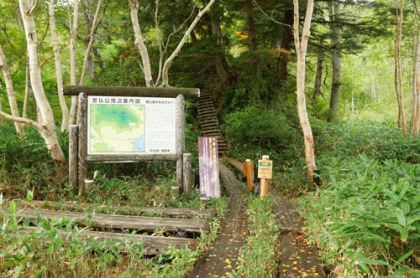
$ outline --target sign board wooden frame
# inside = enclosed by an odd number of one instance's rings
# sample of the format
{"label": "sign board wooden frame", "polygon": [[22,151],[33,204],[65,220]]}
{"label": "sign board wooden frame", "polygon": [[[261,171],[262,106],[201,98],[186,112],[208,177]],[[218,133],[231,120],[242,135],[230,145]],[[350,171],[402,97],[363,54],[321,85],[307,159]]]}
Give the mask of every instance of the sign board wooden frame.
{"label": "sign board wooden frame", "polygon": [[[176,177],[177,183],[181,190],[187,191],[187,184],[183,187],[183,180],[189,180],[185,176],[187,171],[183,171],[185,143],[185,129],[184,96],[197,98],[200,94],[200,90],[195,88],[155,88],[133,87],[101,87],[79,86],[64,86],[64,95],[78,96],[79,101],[78,116],[78,121],[77,125],[71,125],[69,129],[69,184],[76,188],[78,187],[79,195],[83,194],[85,181],[87,178],[87,166],[89,162],[116,163],[124,163],[146,161],[176,161]],[[176,145],[176,154],[170,154],[88,154],[87,151],[87,115],[88,104],[87,100],[90,95],[99,96],[112,96],[121,97],[125,96],[148,97],[170,97],[175,99]]]}

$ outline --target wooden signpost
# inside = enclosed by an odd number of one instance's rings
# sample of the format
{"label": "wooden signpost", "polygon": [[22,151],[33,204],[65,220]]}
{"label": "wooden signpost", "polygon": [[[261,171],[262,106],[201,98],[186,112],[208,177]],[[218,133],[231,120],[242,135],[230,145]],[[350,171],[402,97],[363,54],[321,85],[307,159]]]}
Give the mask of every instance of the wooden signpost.
{"label": "wooden signpost", "polygon": [[249,192],[252,192],[254,187],[253,180],[254,173],[253,164],[251,160],[250,159],[246,159],[245,163],[243,163],[243,172],[247,180],[247,185]]}
{"label": "wooden signpost", "polygon": [[261,180],[261,184],[260,199],[264,199],[266,194],[268,193],[268,179],[272,179],[272,170],[273,164],[272,160],[269,160],[269,156],[265,154],[262,158],[262,160],[258,160],[258,176]]}
{"label": "wooden signpost", "polygon": [[176,161],[176,180],[181,191],[189,192],[191,184],[191,159],[189,154],[184,154],[185,144],[185,129],[184,96],[198,98],[200,94],[199,89],[189,88],[154,88],[132,87],[100,87],[78,86],[64,86],[64,95],[77,95],[79,99],[78,124],[69,127],[69,184],[78,190],[78,194],[82,195],[89,180],[87,176],[87,165],[91,162],[114,163],[124,163],[144,161]]}

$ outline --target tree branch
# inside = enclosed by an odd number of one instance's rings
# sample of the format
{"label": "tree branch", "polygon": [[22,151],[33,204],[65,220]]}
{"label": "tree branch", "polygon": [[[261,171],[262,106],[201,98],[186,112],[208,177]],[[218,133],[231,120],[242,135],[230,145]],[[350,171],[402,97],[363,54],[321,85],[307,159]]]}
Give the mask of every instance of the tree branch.
{"label": "tree branch", "polygon": [[36,0],[36,1],[29,11],[28,10],[28,14],[32,15],[35,10],[39,4],[39,0]]}
{"label": "tree branch", "polygon": [[215,0],[210,0],[210,1],[203,10],[200,11],[185,33],[179,44],[167,60],[165,61],[162,72],[162,86],[169,86],[168,81],[168,72],[171,65],[174,59],[179,53],[185,43],[191,32],[195,27],[198,22],[201,18],[210,8],[213,4],[214,4]]}
{"label": "tree branch", "polygon": [[11,121],[20,123],[28,125],[36,129],[37,131],[42,132],[42,126],[36,122],[27,118],[19,117],[12,116],[2,111],[0,111],[0,117]]}
{"label": "tree branch", "polygon": [[268,18],[275,23],[281,25],[291,28],[292,28],[292,26],[288,24],[283,23],[276,20],[271,16],[266,13],[257,2],[256,0],[252,0],[254,5]]}

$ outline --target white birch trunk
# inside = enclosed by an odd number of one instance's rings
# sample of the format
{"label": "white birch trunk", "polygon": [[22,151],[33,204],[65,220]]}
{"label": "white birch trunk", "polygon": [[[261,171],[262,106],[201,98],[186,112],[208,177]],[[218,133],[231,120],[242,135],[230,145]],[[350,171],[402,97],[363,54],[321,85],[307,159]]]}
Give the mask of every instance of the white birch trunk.
{"label": "white birch trunk", "polygon": [[413,101],[413,108],[410,127],[410,134],[414,135],[419,133],[420,125],[420,95],[419,97],[420,89],[420,78],[419,74],[420,60],[420,24],[417,24],[417,36],[415,44],[415,48],[413,66],[413,77],[412,81]]}
{"label": "white birch trunk", "polygon": [[190,35],[190,34],[195,27],[198,22],[201,18],[210,8],[213,4],[214,4],[215,0],[210,0],[210,1],[203,10],[200,11],[195,18],[189,27],[181,40],[176,48],[170,56],[165,62],[163,66],[162,73],[162,86],[169,86],[169,79],[168,72],[171,65],[176,56],[177,56]]}
{"label": "white birch trunk", "polygon": [[[77,85],[76,57],[76,41],[78,29],[78,22],[79,0],[73,0],[73,20],[71,19],[71,15],[69,11],[70,39],[69,53],[70,57],[70,81],[71,85]],[[71,101],[71,107],[69,117],[69,125],[73,124],[75,121],[77,105],[77,96],[72,96]]]}
{"label": "white birch trunk", "polygon": [[29,58],[29,62],[31,82],[34,96],[41,115],[41,123],[42,131],[40,132],[46,143],[47,147],[56,163],[61,166],[65,167],[66,165],[64,154],[58,142],[52,109],[45,94],[42,82],[41,72],[38,49],[38,45],[35,21],[32,13],[34,8],[31,4],[32,1],[28,0],[20,0],[19,3],[21,13],[24,25],[26,39]]}
{"label": "white birch trunk", "polygon": [[29,63],[28,54],[26,57],[26,64],[25,83],[25,91],[23,109],[22,116],[23,118],[27,118],[27,107],[29,98],[30,88],[29,67]]}
{"label": "white birch trunk", "polygon": [[403,129],[403,135],[405,138],[407,134],[406,127],[406,118],[404,110],[403,101],[403,79],[401,61],[400,51],[400,47],[402,32],[403,17],[404,5],[404,0],[401,0],[399,9],[399,13],[398,10],[397,0],[394,0],[393,3],[396,10],[396,27],[395,50],[395,86],[397,98],[398,106],[398,118],[397,122],[398,126]]}
{"label": "white birch trunk", "polygon": [[68,130],[69,120],[69,112],[63,93],[63,82],[61,62],[58,41],[55,19],[54,4],[54,0],[49,0],[48,4],[49,8],[49,16],[51,32],[53,48],[55,63],[57,83],[57,90],[62,116],[61,131]]}
{"label": "white birch trunk", "polygon": [[313,181],[313,171],[317,169],[315,161],[314,148],[314,143],[312,131],[306,107],[305,90],[305,63],[310,32],[310,26],[313,12],[314,0],[308,0],[307,3],[306,14],[301,37],[299,31],[299,0],[293,0],[294,6],[294,24],[293,28],[294,32],[294,38],[297,57],[297,106],[300,123],[304,137],[305,151],[306,162],[308,170],[308,174],[311,181]]}
{"label": "white birch trunk", "polygon": [[[9,104],[12,116],[17,117],[19,117],[19,112],[16,100],[10,69],[8,66],[5,55],[0,44],[0,68],[4,77],[4,80],[6,88]],[[15,122],[15,127],[17,132],[24,138],[25,134],[23,127],[21,123]]]}
{"label": "white birch trunk", "polygon": [[79,85],[84,85],[84,79],[86,70],[88,63],[89,56],[90,52],[94,39],[94,34],[95,34],[98,23],[98,16],[103,0],[99,0],[97,6],[96,10],[92,24],[89,38],[89,42],[85,53],[83,66],[81,75]]}
{"label": "white birch trunk", "polygon": [[135,36],[135,44],[137,47],[140,55],[142,59],[142,68],[144,76],[146,87],[153,87],[154,85],[152,74],[150,61],[148,51],[146,46],[145,46],[138,19],[138,8],[139,4],[138,0],[129,0],[129,4],[131,16],[131,19]]}

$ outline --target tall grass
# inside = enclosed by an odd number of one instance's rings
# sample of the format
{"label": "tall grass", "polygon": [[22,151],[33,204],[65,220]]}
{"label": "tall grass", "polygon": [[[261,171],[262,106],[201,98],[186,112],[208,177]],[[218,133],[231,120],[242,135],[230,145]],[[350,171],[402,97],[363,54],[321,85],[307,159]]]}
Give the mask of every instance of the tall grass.
{"label": "tall grass", "polygon": [[298,207],[307,220],[309,239],[320,247],[325,264],[330,267],[334,277],[364,277],[369,274],[378,277],[403,277],[407,275],[418,276],[420,250],[419,246],[420,238],[420,171],[418,154],[420,150],[420,137],[404,138],[400,135],[400,130],[380,124],[358,123],[358,125],[343,125],[336,127],[328,127],[325,134],[327,139],[317,160],[321,173],[323,184],[321,188],[300,198]]}

